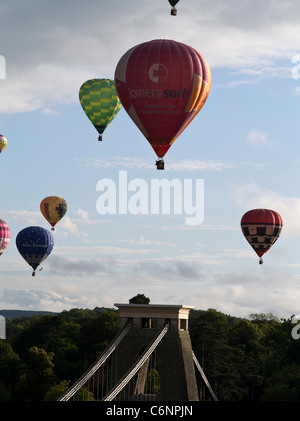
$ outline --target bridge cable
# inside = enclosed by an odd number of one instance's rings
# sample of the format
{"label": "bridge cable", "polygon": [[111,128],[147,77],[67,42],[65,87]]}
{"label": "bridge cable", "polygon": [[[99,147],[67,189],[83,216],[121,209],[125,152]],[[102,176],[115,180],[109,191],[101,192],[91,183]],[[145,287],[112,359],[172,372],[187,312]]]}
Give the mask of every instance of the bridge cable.
{"label": "bridge cable", "polygon": [[57,401],[67,401],[87,382],[113,352],[132,327],[132,320],[129,320],[122,331],[120,333],[114,340],[106,349],[105,351],[83,374]]}
{"label": "bridge cable", "polygon": [[210,393],[214,401],[218,401],[218,399],[213,390],[202,368],[195,355],[193,351],[192,352],[192,356],[195,364],[202,378]]}
{"label": "bridge cable", "polygon": [[103,401],[110,401],[114,399],[129,382],[136,373],[143,365],[155,349],[159,343],[165,335],[169,329],[169,323],[168,321],[150,345],[146,349],[139,358],[133,366],[123,377],[116,385],[103,399]]}

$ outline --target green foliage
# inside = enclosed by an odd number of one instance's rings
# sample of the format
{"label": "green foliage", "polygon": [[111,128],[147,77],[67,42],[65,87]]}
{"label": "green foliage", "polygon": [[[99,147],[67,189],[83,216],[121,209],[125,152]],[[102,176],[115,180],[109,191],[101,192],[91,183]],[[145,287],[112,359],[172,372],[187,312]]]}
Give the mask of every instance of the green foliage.
{"label": "green foliage", "polygon": [[[291,332],[294,325],[291,320],[280,320],[271,314],[252,314],[249,319],[241,319],[226,315],[213,309],[205,310],[192,310],[190,314],[189,329],[194,352],[220,401],[236,401],[259,400],[277,401],[300,400],[300,340],[292,339]],[[15,318],[7,321],[7,340],[0,340],[0,401],[54,401],[66,391],[69,385],[81,376],[83,372],[109,344],[115,336],[119,327],[119,316],[116,310],[96,307],[94,310],[74,309],[57,314]],[[152,383],[159,390],[159,372],[154,368],[148,375],[147,384]],[[81,400],[94,400],[91,392],[86,390],[84,394],[78,394],[74,399]],[[145,304],[149,299],[142,294],[138,294],[132,300]]]}
{"label": "green foliage", "polygon": [[68,389],[70,384],[70,382],[65,380],[62,380],[62,381],[55,385],[51,386],[45,394],[44,399],[44,401],[57,401],[59,397],[63,395]]}
{"label": "green foliage", "polygon": [[271,314],[253,314],[250,321],[246,319],[236,320],[210,309],[206,311],[194,311],[190,325],[190,333],[194,351],[215,392],[220,400],[238,401],[243,400],[289,400],[300,400],[300,394],[298,389],[300,366],[300,342],[293,339],[291,333],[293,326],[290,320],[280,320]]}
{"label": "green foliage", "polygon": [[14,387],[18,377],[20,363],[20,359],[18,355],[14,352],[12,346],[5,340],[0,339],[0,380],[1,378],[0,387],[0,401],[10,401]]}
{"label": "green foliage", "polygon": [[160,389],[160,380],[159,373],[156,368],[152,368],[148,370],[147,375],[146,383],[145,388],[145,392],[143,393],[158,393]]}
{"label": "green foliage", "polygon": [[268,401],[300,401],[300,369],[299,365],[293,364],[291,365],[286,365],[282,366],[273,372],[267,380],[266,385],[263,392],[261,400]]}
{"label": "green foliage", "polygon": [[73,309],[52,315],[44,315],[13,319],[9,321],[9,333],[6,341],[0,341],[0,400],[52,400],[62,394],[66,385],[71,383],[80,377],[87,365],[95,360],[100,352],[106,347],[116,334],[119,327],[119,317],[117,311],[96,308],[95,311],[87,309]]}
{"label": "green foliage", "polygon": [[90,364],[95,360],[95,356],[106,348],[110,342],[115,336],[118,330],[119,326],[119,318],[118,314],[114,311],[110,310],[105,312],[100,313],[99,315],[88,322],[83,323],[82,326],[80,340],[80,348],[84,354],[84,356]]}
{"label": "green foliage", "polygon": [[129,303],[132,304],[148,304],[150,303],[150,299],[143,294],[138,294],[130,299],[129,298]]}
{"label": "green foliage", "polygon": [[43,349],[33,346],[27,352],[24,359],[25,366],[24,367],[18,383],[16,389],[18,400],[23,400],[27,401],[30,400],[39,401],[43,400],[45,394],[51,386],[55,384],[55,377],[53,359],[53,353],[48,353]]}

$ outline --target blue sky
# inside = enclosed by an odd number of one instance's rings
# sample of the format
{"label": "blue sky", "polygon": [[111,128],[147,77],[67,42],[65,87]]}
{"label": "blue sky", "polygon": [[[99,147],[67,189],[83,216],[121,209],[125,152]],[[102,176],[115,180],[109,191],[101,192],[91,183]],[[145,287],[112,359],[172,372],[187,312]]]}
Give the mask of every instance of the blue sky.
{"label": "blue sky", "polygon": [[[299,11],[298,2],[216,1],[181,0],[177,5],[178,15],[172,18],[168,1],[154,0],[150,2],[111,0],[64,1],[12,0],[1,6],[1,53],[6,59],[6,79],[0,80],[0,132],[7,137],[8,146],[0,157],[2,176],[0,216],[10,226],[12,238],[0,262],[0,309],[26,309],[58,311],[75,307],[91,308],[125,302],[138,293],[148,296],[152,303],[185,304],[201,309],[213,308],[231,315],[248,317],[250,313],[271,312],[281,318],[300,313],[300,265],[298,240],[300,229],[299,167],[300,163],[299,136],[300,79],[295,78],[295,57],[300,54]],[[165,172],[156,171],[154,152],[123,109],[105,132],[103,143],[97,142],[97,133],[84,114],[77,97],[81,83],[91,78],[113,78],[118,59],[133,45],[156,38],[168,38],[189,44],[203,54],[211,68],[212,76],[211,92],[203,109],[165,155]],[[185,215],[99,215],[95,206],[100,194],[96,189],[97,181],[107,178],[118,184],[119,171],[127,171],[128,180],[142,179],[149,185],[154,178],[204,180],[204,221],[200,226],[186,226]],[[50,227],[39,211],[40,200],[49,195],[59,195],[67,200],[69,210],[54,232],[55,245],[52,253],[42,265],[43,270],[32,277],[30,268],[17,251],[14,240],[20,230],[31,225]],[[265,257],[263,266],[240,232],[240,219],[247,210],[260,207],[274,209],[282,215],[284,225],[280,239]]]}

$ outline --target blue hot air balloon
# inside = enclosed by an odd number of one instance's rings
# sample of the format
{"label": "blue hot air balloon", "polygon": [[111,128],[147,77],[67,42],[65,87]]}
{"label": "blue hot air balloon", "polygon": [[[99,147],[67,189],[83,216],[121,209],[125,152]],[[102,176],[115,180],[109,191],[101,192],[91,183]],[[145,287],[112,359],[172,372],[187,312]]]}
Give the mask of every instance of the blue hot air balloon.
{"label": "blue hot air balloon", "polygon": [[16,238],[16,245],[18,250],[21,255],[25,260],[33,269],[32,276],[35,276],[35,271],[40,264],[49,256],[53,248],[54,244],[54,240],[51,232],[44,228],[37,226],[31,226],[24,229],[19,232]]}

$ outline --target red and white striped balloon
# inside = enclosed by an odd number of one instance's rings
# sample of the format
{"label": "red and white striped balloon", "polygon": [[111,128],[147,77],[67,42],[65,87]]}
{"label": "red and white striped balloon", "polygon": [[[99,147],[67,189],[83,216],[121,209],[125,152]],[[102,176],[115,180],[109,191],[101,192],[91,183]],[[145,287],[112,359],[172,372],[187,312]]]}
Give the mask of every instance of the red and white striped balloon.
{"label": "red and white striped balloon", "polygon": [[2,255],[2,254],[7,247],[9,243],[11,236],[10,230],[9,227],[4,220],[0,219],[0,255]]}

